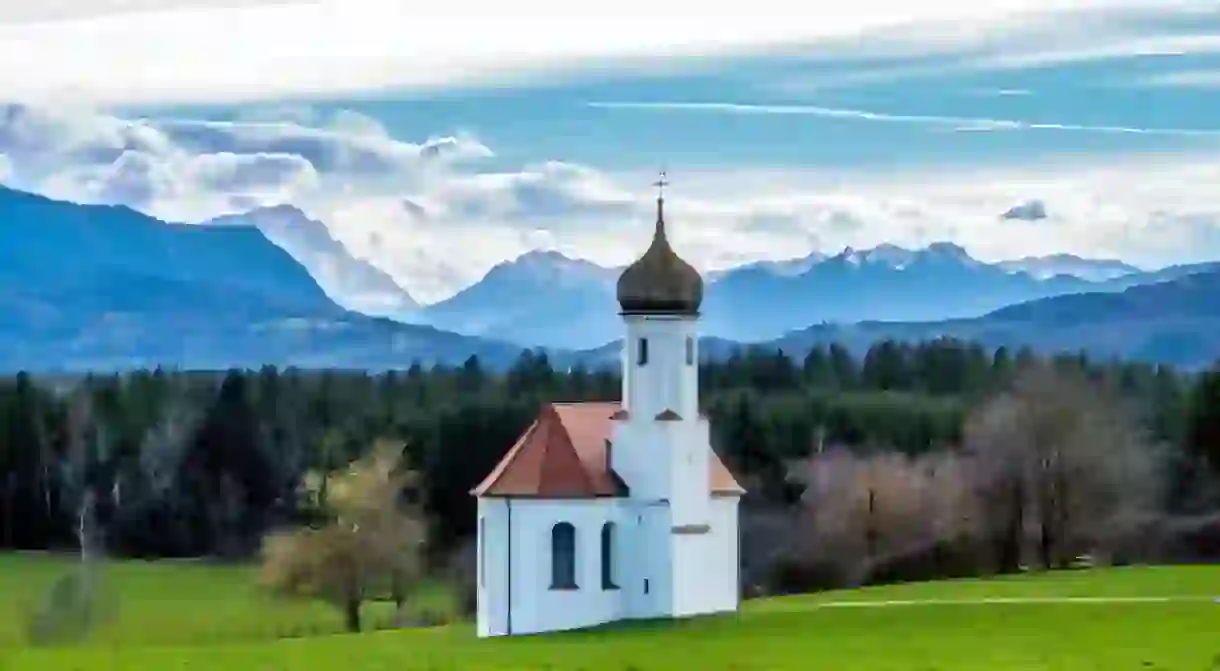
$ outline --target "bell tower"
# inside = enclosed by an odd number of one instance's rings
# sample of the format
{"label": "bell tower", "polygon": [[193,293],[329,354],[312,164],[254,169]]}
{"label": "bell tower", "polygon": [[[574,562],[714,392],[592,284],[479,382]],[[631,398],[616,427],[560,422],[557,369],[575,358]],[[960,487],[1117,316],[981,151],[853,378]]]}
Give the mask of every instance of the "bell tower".
{"label": "bell tower", "polygon": [[625,326],[625,339],[622,351],[622,427],[631,437],[628,443],[613,449],[615,468],[635,476],[628,481],[639,495],[668,501],[674,524],[703,523],[709,499],[709,449],[707,439],[707,423],[699,413],[698,323],[704,288],[701,274],[674,252],[666,235],[664,188],[667,184],[664,171],[659,179],[655,227],[651,244],[642,256],[622,272],[617,284],[617,296]]}
{"label": "bell tower", "polygon": [[653,418],[664,413],[675,414],[682,418],[693,419],[698,416],[698,356],[697,327],[704,283],[698,272],[674,252],[667,238],[664,205],[665,174],[661,173],[655,226],[651,244],[642,257],[626,269],[618,280],[617,295],[626,328],[622,365],[622,406],[633,416]]}

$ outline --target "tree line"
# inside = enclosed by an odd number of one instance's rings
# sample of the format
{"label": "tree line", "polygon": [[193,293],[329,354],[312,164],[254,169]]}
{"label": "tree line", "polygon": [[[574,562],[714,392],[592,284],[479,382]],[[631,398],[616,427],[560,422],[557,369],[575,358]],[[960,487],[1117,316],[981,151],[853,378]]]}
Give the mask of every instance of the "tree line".
{"label": "tree line", "polygon": [[[82,518],[95,520],[97,545],[113,555],[148,557],[250,557],[259,550],[269,530],[309,524],[318,514],[312,483],[369,454],[374,444],[398,444],[407,467],[418,477],[418,502],[426,516],[429,561],[442,561],[469,540],[474,530],[474,504],[467,492],[504,454],[547,401],[617,400],[621,388],[617,371],[555,368],[542,352],[525,352],[505,374],[491,374],[474,356],[458,367],[410,368],[377,374],[359,371],[262,368],[219,372],[148,370],[67,378],[20,374],[0,381],[0,548],[78,548]],[[1157,488],[1158,507],[1190,515],[1208,506],[1200,482],[1220,467],[1220,373],[1187,374],[1164,365],[1092,360],[1081,354],[1042,359],[1028,350],[986,349],[976,344],[944,339],[918,344],[880,342],[858,359],[838,345],[815,349],[799,360],[774,350],[744,348],[724,361],[701,363],[702,403],[712,422],[715,447],[747,487],[746,508],[812,525],[802,511],[831,508],[807,477],[814,462],[842,470],[840,480],[879,478],[884,468],[860,466],[883,454],[895,471],[969,450],[973,444],[1010,441],[1030,423],[1010,413],[1005,422],[980,419],[1002,396],[1040,418],[1043,406],[1103,396],[1106,404],[1076,413],[1096,425],[1121,417],[1140,453],[1155,454],[1171,486]],[[1075,385],[1073,394],[1013,402],[1012,391],[1031,371],[1050,371]],[[1031,490],[1051,484],[1012,484],[1009,476],[971,482]],[[981,451],[1004,463],[1024,460],[991,446]],[[880,487],[863,503],[876,514]],[[1089,440],[1117,441],[1116,435],[1094,432]],[[859,492],[834,499],[842,506]],[[1034,436],[1026,444],[1058,440]]]}

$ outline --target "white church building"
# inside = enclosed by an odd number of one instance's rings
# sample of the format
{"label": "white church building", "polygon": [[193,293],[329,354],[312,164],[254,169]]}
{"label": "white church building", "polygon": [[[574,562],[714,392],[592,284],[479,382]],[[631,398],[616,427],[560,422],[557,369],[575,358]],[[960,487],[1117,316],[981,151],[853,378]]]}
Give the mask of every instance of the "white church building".
{"label": "white church building", "polygon": [[622,403],[549,404],[472,494],[478,499],[477,626],[479,637],[528,634],[582,628],[624,619],[677,617],[737,610],[740,604],[738,506],[743,490],[710,446],[708,419],[699,412],[697,325],[704,284],[698,272],[674,253],[666,237],[661,196],[652,246],[618,279],[617,296],[626,330],[622,359]]}

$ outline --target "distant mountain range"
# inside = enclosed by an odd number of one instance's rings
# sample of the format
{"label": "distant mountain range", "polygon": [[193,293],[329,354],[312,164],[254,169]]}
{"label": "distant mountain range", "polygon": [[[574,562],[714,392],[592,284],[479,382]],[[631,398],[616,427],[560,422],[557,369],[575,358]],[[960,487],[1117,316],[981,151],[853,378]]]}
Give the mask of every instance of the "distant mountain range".
{"label": "distant mountain range", "polygon": [[[869,250],[848,249],[829,257],[818,253],[789,261],[763,261],[709,274],[703,310],[705,334],[719,338],[747,342],[764,342],[813,324],[873,321],[930,321],[976,317],[1005,306],[1045,297],[1084,292],[1113,291],[1209,269],[1211,264],[1175,267],[1149,273],[1117,261],[1084,259],[1062,255],[990,264],[973,259],[961,246],[937,242],[917,251],[886,244]],[[483,279],[449,299],[423,309],[422,319],[439,328],[475,335],[490,335],[522,344],[579,349],[599,346],[618,329],[613,287],[619,271],[552,252],[532,252],[494,267]]]}
{"label": "distant mountain range", "polygon": [[[352,256],[318,223],[292,207],[268,208],[199,225],[169,224],[124,207],[70,204],[0,187],[0,370],[84,371],[163,365],[198,369],[264,365],[382,369],[407,366],[412,362],[457,364],[474,354],[493,369],[509,365],[526,346],[547,346],[555,365],[616,363],[621,327],[613,290],[619,270],[550,252],[533,252],[494,267],[483,279],[448,300],[422,309],[384,272]],[[1177,266],[1147,272],[1118,263],[1060,256],[993,264],[978,262],[957,246],[941,242],[916,251],[892,246],[746,265],[708,278],[703,354],[722,357],[747,339],[798,354],[815,344],[837,340],[859,351],[880,338],[915,340],[949,336],[1046,351],[1077,350],[1197,366],[1220,356],[1220,263]],[[406,324],[341,307],[332,297],[342,295],[347,304],[364,295],[368,311],[427,320],[434,326]]]}
{"label": "distant mountain range", "polygon": [[233,223],[217,226],[168,224],[124,207],[76,205],[0,187],[0,370],[81,371],[160,365],[209,368],[271,364],[379,368],[408,365],[413,359],[458,363],[475,353],[492,365],[507,364],[519,354],[520,347],[367,316],[338,307],[302,265],[256,228]]}
{"label": "distant mountain range", "polygon": [[1031,301],[999,309],[981,317],[927,323],[869,322],[852,325],[815,326],[785,336],[771,344],[792,352],[806,352],[812,345],[836,342],[861,352],[882,338],[915,342],[945,336],[974,341],[991,347],[1006,346],[1013,348],[1028,346],[1044,353],[1086,350],[1092,357],[1111,357],[1173,363],[1188,367],[1201,367],[1220,360],[1220,267],[1155,283],[1132,286],[1120,292],[1073,294]]}
{"label": "distant mountain range", "polygon": [[[1133,286],[1122,291],[1073,294],[1041,299],[1006,307],[976,318],[922,322],[865,322],[856,324],[813,326],[756,346],[780,350],[801,358],[813,347],[837,342],[860,356],[874,343],[888,339],[913,343],[946,337],[978,342],[991,348],[1006,346],[1015,350],[1026,345],[1043,354],[1086,351],[1093,357],[1163,362],[1197,370],[1220,360],[1220,267],[1163,281]],[[581,353],[581,361],[590,366],[616,365],[622,341],[616,342]],[[704,337],[699,345],[704,358],[719,359],[727,356],[743,344],[715,337]]]}
{"label": "distant mountain range", "polygon": [[1000,262],[995,265],[1009,272],[1023,272],[1043,281],[1058,276],[1071,276],[1094,282],[1102,282],[1144,272],[1139,268],[1118,260],[1104,259],[1086,259],[1070,254],[1057,254],[1041,257],[1025,257],[1018,259]]}

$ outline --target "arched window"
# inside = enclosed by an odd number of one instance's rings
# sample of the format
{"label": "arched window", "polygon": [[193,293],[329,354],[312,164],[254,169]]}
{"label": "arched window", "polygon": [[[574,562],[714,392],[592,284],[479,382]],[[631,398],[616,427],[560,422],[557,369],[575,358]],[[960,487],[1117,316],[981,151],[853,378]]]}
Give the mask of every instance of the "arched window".
{"label": "arched window", "polygon": [[551,534],[552,568],[552,589],[576,589],[576,533],[573,525],[566,522],[561,522],[553,526]]}
{"label": "arched window", "polygon": [[601,571],[602,589],[607,590],[619,589],[614,579],[614,538],[616,526],[613,522],[606,522],[603,526],[601,532]]}
{"label": "arched window", "polygon": [[637,355],[637,365],[642,366],[646,365],[648,362],[648,338],[640,338],[638,342]]}

